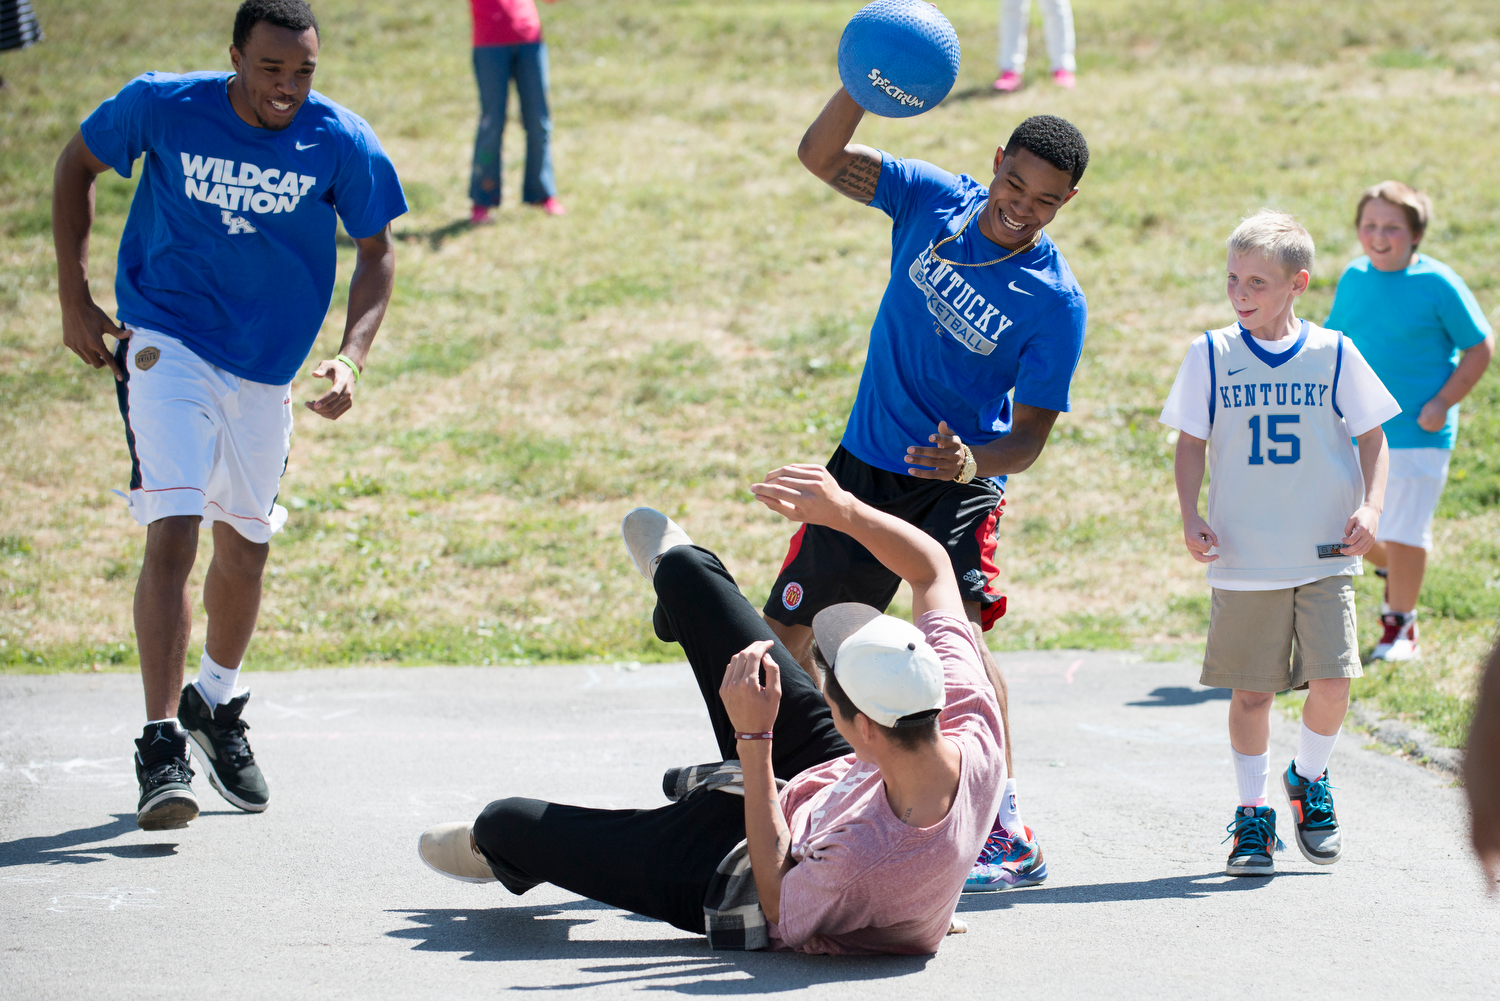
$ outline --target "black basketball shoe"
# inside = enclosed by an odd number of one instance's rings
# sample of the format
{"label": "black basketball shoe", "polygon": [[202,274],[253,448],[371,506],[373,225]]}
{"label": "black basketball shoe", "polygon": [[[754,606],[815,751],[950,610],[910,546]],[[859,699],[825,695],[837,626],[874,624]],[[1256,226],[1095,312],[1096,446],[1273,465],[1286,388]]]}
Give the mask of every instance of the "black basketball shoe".
{"label": "black basketball shoe", "polygon": [[186,736],[178,726],[170,722],[150,724],[144,728],[142,737],[136,740],[135,768],[141,793],[138,808],[137,822],[140,829],[156,831],[183,828],[199,814],[199,807],[190,785],[193,773],[189,763]]}
{"label": "black basketball shoe", "polygon": [[267,808],[269,797],[268,787],[244,735],[249,725],[240,718],[250,696],[248,691],[211,711],[195,685],[190,683],[182,690],[178,718],[213,788],[236,807],[249,812],[261,812]]}

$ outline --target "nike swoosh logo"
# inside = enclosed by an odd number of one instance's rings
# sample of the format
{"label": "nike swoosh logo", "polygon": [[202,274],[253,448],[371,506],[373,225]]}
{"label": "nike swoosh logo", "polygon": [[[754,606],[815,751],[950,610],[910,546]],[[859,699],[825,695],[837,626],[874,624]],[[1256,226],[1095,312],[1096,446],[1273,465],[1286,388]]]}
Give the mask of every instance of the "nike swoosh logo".
{"label": "nike swoosh logo", "polygon": [[312,148],[318,145],[317,143],[304,145],[299,141],[294,144],[296,149],[300,151]]}
{"label": "nike swoosh logo", "polygon": [[1245,367],[1238,369],[1229,370],[1225,373],[1229,378],[1245,370]]}
{"label": "nike swoosh logo", "polygon": [[1010,290],[1033,297],[1034,294],[1026,291],[1020,288],[1016,285],[1013,279],[1009,284]]}

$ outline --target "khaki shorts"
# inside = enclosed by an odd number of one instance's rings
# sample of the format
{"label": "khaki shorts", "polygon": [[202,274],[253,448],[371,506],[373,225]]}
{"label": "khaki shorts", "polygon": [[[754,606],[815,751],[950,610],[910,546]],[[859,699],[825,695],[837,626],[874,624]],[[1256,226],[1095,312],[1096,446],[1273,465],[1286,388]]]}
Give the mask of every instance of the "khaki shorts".
{"label": "khaki shorts", "polygon": [[1262,591],[1213,590],[1207,646],[1200,685],[1272,693],[1305,687],[1309,680],[1361,677],[1354,594],[1351,576],[1331,576],[1299,587]]}

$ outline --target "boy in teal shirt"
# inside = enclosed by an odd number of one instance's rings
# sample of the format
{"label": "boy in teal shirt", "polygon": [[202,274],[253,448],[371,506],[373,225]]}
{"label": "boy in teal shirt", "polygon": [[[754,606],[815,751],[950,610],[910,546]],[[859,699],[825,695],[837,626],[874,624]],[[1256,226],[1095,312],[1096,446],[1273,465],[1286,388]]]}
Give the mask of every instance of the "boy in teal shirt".
{"label": "boy in teal shirt", "polygon": [[1349,263],[1341,277],[1326,327],[1346,333],[1402,407],[1402,413],[1383,424],[1390,448],[1390,472],[1376,546],[1366,556],[1388,580],[1382,615],[1384,633],[1374,652],[1374,659],[1407,660],[1419,655],[1415,609],[1432,541],[1431,520],[1447,478],[1449,458],[1456,439],[1459,403],[1481,378],[1493,354],[1494,339],[1490,325],[1466,284],[1451,268],[1417,250],[1433,213],[1429,197],[1398,181],[1386,181],[1363,191],[1356,212],[1356,228],[1365,255]]}

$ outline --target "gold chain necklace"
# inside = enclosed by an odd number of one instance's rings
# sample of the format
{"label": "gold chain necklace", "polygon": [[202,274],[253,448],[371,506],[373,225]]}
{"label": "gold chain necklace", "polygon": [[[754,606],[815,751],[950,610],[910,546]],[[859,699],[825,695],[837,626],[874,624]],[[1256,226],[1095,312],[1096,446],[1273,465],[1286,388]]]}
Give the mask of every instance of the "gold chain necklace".
{"label": "gold chain necklace", "polygon": [[967,227],[987,205],[987,201],[976,208],[964,222],[958,231],[935,244],[929,252],[932,258],[941,263],[956,267],[983,267],[1003,262],[1034,248],[1040,240],[1043,231],[1038,230],[1027,244],[1002,257],[981,263],[967,263],[945,260],[937,254],[938,248],[959,238]]}

